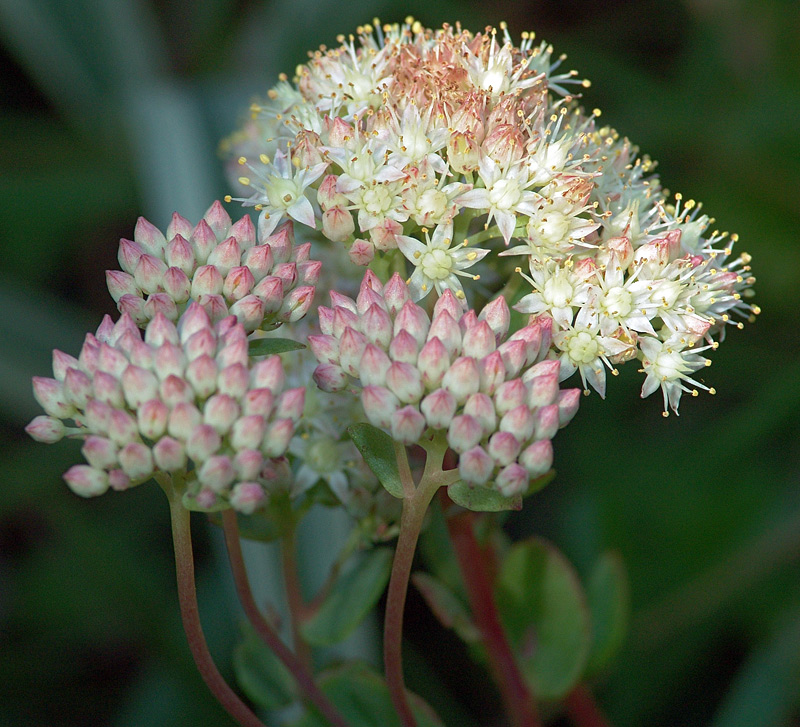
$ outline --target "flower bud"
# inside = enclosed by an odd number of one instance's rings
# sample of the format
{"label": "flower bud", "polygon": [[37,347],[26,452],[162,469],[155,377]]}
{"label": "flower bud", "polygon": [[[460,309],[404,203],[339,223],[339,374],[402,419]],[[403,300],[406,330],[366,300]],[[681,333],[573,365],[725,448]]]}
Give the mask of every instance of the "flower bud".
{"label": "flower bud", "polygon": [[60,419],[50,416],[41,415],[36,417],[25,427],[25,431],[36,441],[49,444],[57,442],[61,440],[65,433],[65,427]]}
{"label": "flower bud", "polygon": [[240,482],[232,488],[229,499],[231,506],[237,511],[247,515],[253,514],[258,508],[265,504],[267,500],[267,496],[262,487],[257,482]]}
{"label": "flower bud", "polygon": [[67,370],[63,383],[63,394],[67,403],[77,408],[85,408],[87,402],[93,391],[92,381],[90,377],[80,369],[75,368]]}
{"label": "flower bud", "polygon": [[217,452],[221,445],[221,441],[220,436],[214,428],[208,424],[201,424],[196,426],[186,441],[186,452],[191,459],[196,463],[203,462]]}
{"label": "flower bud", "polygon": [[150,294],[157,293],[161,287],[164,274],[167,269],[166,264],[158,258],[151,255],[145,254],[140,257],[138,262],[134,271],[134,279],[137,287],[144,292]]}
{"label": "flower bud", "polygon": [[400,330],[406,330],[417,342],[420,346],[424,345],[430,324],[429,318],[423,309],[409,300],[403,306],[397,314],[394,323],[393,335],[397,336]]}
{"label": "flower bud", "polygon": [[550,405],[539,408],[537,412],[535,425],[534,438],[538,440],[546,439],[550,439],[557,433],[559,426],[559,408],[557,404],[550,404]]}
{"label": "flower bud", "polygon": [[447,436],[448,444],[452,449],[460,454],[474,447],[479,443],[483,436],[482,428],[479,422],[469,415],[462,414],[453,418],[449,426]]}
{"label": "flower bud", "polygon": [[284,301],[284,289],[283,282],[279,277],[271,275],[267,275],[253,288],[253,293],[263,300],[265,313],[275,313],[279,311]]}
{"label": "flower bud", "polygon": [[237,320],[242,323],[246,331],[251,332],[255,330],[260,326],[264,319],[265,313],[265,301],[256,295],[247,295],[234,303],[230,308],[230,314],[236,316]]}
{"label": "flower bud", "polygon": [[312,304],[315,291],[314,286],[300,286],[291,291],[284,301],[279,312],[279,317],[281,321],[292,323],[296,322],[306,315]]}
{"label": "flower bud", "polygon": [[173,407],[182,402],[190,402],[194,400],[195,394],[193,390],[185,380],[174,375],[170,375],[159,384],[158,395],[160,399],[169,407]]}
{"label": "flower bud", "polygon": [[526,441],[530,439],[534,431],[536,420],[534,416],[526,405],[521,405],[512,409],[502,416],[499,425],[499,430],[509,432],[513,434],[521,441]]}
{"label": "flower bud", "polygon": [[255,279],[251,271],[245,266],[237,266],[231,268],[224,280],[222,293],[228,301],[237,301],[243,298],[249,294],[255,285]]}
{"label": "flower bud", "polygon": [[374,257],[375,251],[375,247],[372,242],[362,239],[356,239],[349,248],[348,253],[351,262],[356,265],[365,267],[371,263]]}
{"label": "flower bud", "polygon": [[392,362],[388,356],[382,349],[375,345],[368,343],[365,347],[358,368],[358,374],[363,385],[367,385],[384,386],[386,382],[386,374]]}
{"label": "flower bud", "polygon": [[122,469],[113,469],[108,471],[108,481],[111,488],[116,491],[123,491],[129,488],[131,484],[131,479]]}
{"label": "flower bud", "polygon": [[164,251],[164,257],[166,264],[170,267],[175,267],[181,270],[187,277],[192,275],[196,265],[194,253],[191,245],[184,236],[178,234],[171,239]]}
{"label": "flower bud", "polygon": [[315,368],[312,376],[315,383],[322,391],[329,392],[333,392],[340,391],[346,388],[348,379],[347,375],[342,368],[334,364],[321,364]]}
{"label": "flower bud", "polygon": [[205,213],[203,219],[208,225],[214,233],[218,241],[227,232],[231,224],[231,219],[219,200],[215,200]]}
{"label": "flower bud", "polygon": [[113,442],[107,438],[91,435],[85,439],[81,452],[89,465],[99,470],[106,469],[116,466],[118,461],[117,456],[117,448]]}
{"label": "flower bud", "polygon": [[74,493],[83,497],[91,497],[100,495],[106,492],[109,486],[107,473],[87,465],[75,465],[64,473],[63,478]]}
{"label": "flower bud", "polygon": [[268,245],[256,245],[246,250],[242,257],[242,264],[248,267],[256,282],[261,281],[272,270],[274,262],[272,248]]}
{"label": "flower bud", "polygon": [[460,455],[459,462],[459,473],[464,481],[472,484],[483,485],[487,483],[494,469],[494,462],[490,456],[480,446],[476,446]]}
{"label": "flower bud", "polygon": [[[240,417],[233,425],[230,436],[232,446],[238,450],[246,449],[249,450],[255,450],[259,449],[263,440],[266,430],[266,422],[263,416],[253,414]],[[256,475],[248,475],[247,478],[252,478]]]}
{"label": "flower bud", "polygon": [[502,384],[497,390],[494,396],[495,407],[498,414],[503,415],[512,409],[516,407],[527,403],[529,393],[528,389],[521,379],[513,379]]}
{"label": "flower bud", "polygon": [[520,442],[511,432],[503,431],[497,431],[490,437],[488,448],[488,452],[498,465],[502,467],[510,464],[516,460],[521,448]]}
{"label": "flower bud", "polygon": [[251,385],[256,388],[267,388],[273,391],[278,391],[282,389],[285,383],[285,375],[280,357],[275,354],[258,362],[252,367],[250,377]]}
{"label": "flower bud", "polygon": [[339,364],[344,371],[354,377],[358,376],[361,359],[367,344],[367,340],[364,335],[349,326],[345,328],[339,341]]}
{"label": "flower bud", "polygon": [[499,296],[484,307],[478,316],[478,320],[485,320],[493,331],[498,341],[506,335],[510,324],[510,311],[507,302],[503,296]]}
{"label": "flower bud", "polygon": [[215,455],[208,458],[201,466],[198,473],[198,480],[205,486],[218,493],[222,492],[230,486],[235,480],[235,471],[232,463],[229,457],[224,455]]}
{"label": "flower bud", "polygon": [[185,469],[187,460],[184,448],[179,441],[168,436],[160,439],[153,448],[153,456],[156,466],[160,469],[166,472],[176,472]]}
{"label": "flower bud", "polygon": [[464,413],[476,419],[481,425],[484,436],[494,431],[497,425],[497,417],[494,405],[491,398],[487,395],[483,393],[477,393],[470,396],[465,403],[464,408]]}
{"label": "flower bud", "polygon": [[393,438],[402,444],[409,445],[418,443],[425,429],[426,423],[425,418],[414,406],[408,405],[394,412],[391,418],[391,433]]}
{"label": "flower bud", "polygon": [[559,392],[557,402],[559,410],[559,427],[563,427],[570,422],[577,412],[581,396],[581,390],[576,388],[562,391]]}
{"label": "flower bud", "polygon": [[474,359],[466,357],[458,357],[444,375],[442,381],[442,386],[450,391],[459,403],[463,403],[470,395],[478,392],[480,384],[480,378],[478,369]]}
{"label": "flower bud", "polygon": [[469,329],[463,334],[462,351],[463,355],[472,357],[479,359],[486,357],[495,350],[496,346],[495,334],[490,327],[485,321],[481,321]]}
{"label": "flower bud", "polygon": [[379,346],[384,350],[388,348],[392,338],[393,324],[389,313],[379,305],[373,303],[363,314],[363,318],[361,322],[362,330],[368,341]]}
{"label": "flower bud", "polygon": [[[252,480],[258,478],[264,460],[261,452],[254,448],[249,449],[241,448],[234,457],[233,463],[237,478],[240,480]],[[262,429],[262,438],[266,428]],[[261,441],[256,445],[260,447]]]}
{"label": "flower bud", "polygon": [[271,458],[279,457],[284,454],[294,433],[294,423],[289,419],[278,419],[269,427],[263,441],[261,450],[264,455]]}
{"label": "flower bud", "polygon": [[304,407],[306,390],[305,387],[299,387],[284,391],[278,399],[275,406],[275,417],[283,419],[288,419],[296,424],[302,416]]}
{"label": "flower bud", "polygon": [[528,488],[529,480],[529,476],[527,470],[519,464],[512,463],[504,467],[495,480],[495,484],[497,488],[504,496],[509,497],[524,494]]}
{"label": "flower bud", "polygon": [[438,389],[427,395],[420,404],[421,413],[425,416],[428,426],[437,429],[445,429],[449,427],[455,413],[457,406],[457,402],[451,393],[445,389]]}
{"label": "flower bud", "polygon": [[368,419],[374,426],[383,427],[387,429],[391,427],[392,416],[397,409],[400,408],[400,403],[397,397],[390,391],[386,388],[378,386],[366,386],[362,389],[361,396],[362,404],[366,415]]}
{"label": "flower bud", "polygon": [[159,382],[156,376],[152,372],[133,365],[129,365],[122,374],[121,381],[123,392],[129,407],[135,410],[145,402],[156,397],[159,391]]}
{"label": "flower bud", "polygon": [[397,249],[398,245],[397,238],[403,231],[402,225],[398,222],[390,218],[386,217],[377,225],[369,230],[370,240],[375,249],[384,252]]}
{"label": "flower bud", "polygon": [[133,275],[120,271],[106,271],[106,279],[108,290],[116,304],[123,295],[131,295],[138,296],[138,290]]}
{"label": "flower bud", "polygon": [[143,217],[139,217],[134,230],[134,240],[142,249],[146,253],[153,256],[159,256],[166,245],[166,239],[162,232],[151,223]]}
{"label": "flower bud", "polygon": [[[320,207],[325,211],[335,207],[343,206],[348,204],[347,198],[337,190],[337,185],[338,179],[337,175],[330,174],[324,177],[317,192],[317,196]],[[337,117],[336,121],[341,121]]]}
{"label": "flower bud", "polygon": [[129,442],[118,452],[118,458],[122,471],[133,480],[141,480],[149,477],[153,472],[153,460],[151,450],[145,445],[139,442]]}
{"label": "flower bud", "polygon": [[418,354],[419,348],[415,339],[406,330],[402,330],[392,340],[389,347],[389,354],[392,360],[413,365],[417,365]]}
{"label": "flower bud", "polygon": [[118,253],[118,261],[123,271],[131,275],[133,275],[140,258],[145,252],[138,243],[122,238],[120,242]]}
{"label": "flower bud", "polygon": [[406,302],[410,300],[410,294],[407,286],[400,275],[395,272],[384,287],[383,294],[387,309],[390,314],[395,315],[402,309]]}
{"label": "flower bud", "polygon": [[444,346],[449,357],[451,357],[457,354],[461,349],[461,332],[458,324],[455,318],[450,315],[446,310],[434,316],[428,334],[428,339],[438,338]]}
{"label": "flower bud", "polygon": [[520,464],[528,471],[529,475],[533,478],[539,477],[549,471],[552,465],[553,453],[552,444],[550,439],[543,439],[533,443],[522,452],[519,458]]}
{"label": "flower bud", "polygon": [[148,439],[152,440],[156,440],[163,435],[166,430],[168,418],[170,413],[168,407],[162,402],[157,399],[152,399],[143,403],[137,410],[137,417],[138,427],[141,434]]}
{"label": "flower bud", "polygon": [[403,403],[414,403],[420,400],[424,392],[424,388],[422,382],[420,372],[418,368],[409,364],[400,362],[393,362],[388,369],[386,373],[386,385],[391,392]]}
{"label": "flower bud", "polygon": [[355,223],[352,215],[348,210],[341,206],[335,206],[326,210],[322,215],[322,233],[330,240],[334,242],[343,242],[351,237],[355,230]]}

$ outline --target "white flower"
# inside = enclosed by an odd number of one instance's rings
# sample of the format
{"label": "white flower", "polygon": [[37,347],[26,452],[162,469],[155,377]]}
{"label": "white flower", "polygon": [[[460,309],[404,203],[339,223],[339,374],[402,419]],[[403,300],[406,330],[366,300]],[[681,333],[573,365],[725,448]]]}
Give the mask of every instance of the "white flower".
{"label": "white flower", "polygon": [[440,296],[446,290],[450,290],[465,305],[465,293],[457,276],[478,278],[464,271],[485,257],[489,251],[484,249],[470,248],[463,244],[451,249],[453,230],[453,223],[438,224],[431,237],[425,230],[427,242],[424,244],[414,238],[406,236],[397,236],[398,246],[402,253],[415,267],[408,284],[414,300],[419,300],[427,295],[433,287]]}
{"label": "white flower", "polygon": [[532,285],[534,291],[522,297],[514,307],[517,311],[532,315],[549,314],[561,328],[567,328],[573,323],[574,309],[584,306],[589,299],[590,286],[585,277],[578,275],[570,259],[563,264],[551,259],[540,261],[532,259],[530,263],[530,276],[520,273]]}

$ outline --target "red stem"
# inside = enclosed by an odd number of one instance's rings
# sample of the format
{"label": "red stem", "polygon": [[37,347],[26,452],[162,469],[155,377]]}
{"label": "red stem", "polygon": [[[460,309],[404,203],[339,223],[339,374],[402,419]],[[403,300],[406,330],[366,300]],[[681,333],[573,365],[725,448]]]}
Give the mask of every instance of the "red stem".
{"label": "red stem", "polygon": [[[446,518],[449,535],[455,550],[473,616],[487,650],[490,669],[501,694],[508,715],[514,727],[540,727],[540,722],[533,697],[521,674],[501,623],[494,599],[493,588],[485,557],[473,531],[474,514],[468,510]],[[443,493],[442,502],[447,506],[450,502]]]}
{"label": "red stem", "polygon": [[610,723],[600,709],[591,692],[585,685],[578,685],[565,699],[565,705],[571,721],[578,727],[610,727]]}

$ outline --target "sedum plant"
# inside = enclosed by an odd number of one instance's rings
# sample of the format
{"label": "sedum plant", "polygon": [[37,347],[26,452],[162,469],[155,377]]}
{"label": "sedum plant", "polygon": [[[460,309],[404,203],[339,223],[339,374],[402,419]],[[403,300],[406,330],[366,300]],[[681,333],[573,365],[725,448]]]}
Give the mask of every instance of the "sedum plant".
{"label": "sedum plant", "polygon": [[[85,460],[63,475],[73,492],[89,497],[155,480],[170,502],[182,617],[193,655],[209,688],[240,725],[263,725],[251,706],[222,679],[205,644],[195,598],[189,510],[205,512],[224,529],[234,580],[251,626],[237,652],[237,676],[249,701],[269,711],[297,701],[306,708],[288,719],[294,725],[442,724],[430,708],[405,689],[401,652],[404,603],[420,535],[427,568],[412,579],[438,618],[472,646],[473,658],[488,665],[511,725],[540,725],[564,706],[578,725],[605,723],[586,683],[610,662],[625,632],[625,570],[612,554],[601,559],[585,588],[556,548],[536,537],[512,545],[503,534],[500,513],[515,509],[553,478],[553,438],[577,413],[581,392],[605,395],[607,372],[634,360],[643,374],[642,397],[661,391],[665,414],[677,413],[683,393],[713,392],[702,373],[728,328],[754,318],[750,257],[733,251],[737,236],[718,231],[696,201],[668,196],[653,172],[655,163],[579,103],[583,81],[530,32],[515,46],[504,25],[475,34],[447,25],[433,32],[410,19],[399,25],[366,25],[331,49],[322,48],[251,107],[250,118],[223,143],[235,199],[258,214],[233,221],[219,201],[195,225],[176,213],[164,233],[141,217],[131,239],[119,242],[119,270],[107,272],[107,285],[121,315],[88,334],[77,358],[55,350],[52,378],[34,378],[34,394],[46,413],[29,423],[27,433],[43,443],[78,437]],[[321,591],[308,602],[299,590],[294,549],[297,524],[313,505],[343,508],[354,526]],[[291,621],[291,648],[279,636],[279,624],[254,602],[242,557],[240,537],[280,541]],[[383,676],[355,663],[336,664],[313,650],[343,641],[385,593]]]}

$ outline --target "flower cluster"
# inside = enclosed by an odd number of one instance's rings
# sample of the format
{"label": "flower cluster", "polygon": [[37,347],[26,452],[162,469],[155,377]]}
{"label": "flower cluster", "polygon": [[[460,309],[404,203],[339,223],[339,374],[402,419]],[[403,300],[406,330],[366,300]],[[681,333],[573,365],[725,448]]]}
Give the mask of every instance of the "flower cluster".
{"label": "flower cluster", "polygon": [[143,217],[138,219],[133,240],[121,239],[118,257],[122,271],[107,271],[107,284],[120,312],[126,313],[142,327],[159,312],[174,322],[191,301],[199,302],[214,322],[234,314],[247,331],[274,328],[285,322],[297,321],[310,309],[322,263],[309,259],[310,242],[295,247],[291,222],[286,224],[272,234],[257,236],[250,217],[245,215],[234,224],[218,200],[208,210],[196,227],[176,212],[165,235]]}
{"label": "flower cluster", "polygon": [[412,301],[409,286],[396,274],[384,285],[368,270],[356,301],[332,291],[332,308],[319,307],[321,335],[309,336],[309,344],[320,363],[313,376],[325,392],[345,389],[351,376],[362,383],[361,400],[369,422],[390,432],[394,440],[410,446],[439,431],[443,432],[451,449],[459,455],[459,474],[469,484],[494,486],[506,496],[525,492],[530,478],[544,474],[552,464],[551,437],[577,412],[580,390],[559,391],[559,361],[540,359],[549,349],[550,325],[546,318],[518,330],[506,339],[511,315],[504,298],[498,298],[477,314],[472,310],[465,312],[449,289],[439,297],[431,317]]}
{"label": "flower cluster", "polygon": [[130,315],[124,313],[116,323],[106,316],[94,335],[88,334],[77,359],[56,349],[53,356],[54,378],[34,378],[34,394],[47,414],[34,419],[26,429],[35,440],[51,443],[67,436],[83,438],[82,452],[88,464],[74,466],[63,475],[71,489],[81,496],[98,496],[110,488],[121,491],[164,473],[185,482],[184,502],[193,509],[210,510],[231,507],[248,514],[263,504],[284,467],[279,459],[287,449],[304,406],[305,388],[286,389],[282,362],[277,355],[249,364],[246,328],[231,315],[214,324],[198,302],[190,305],[176,325],[158,311],[142,333]]}
{"label": "flower cluster", "polygon": [[283,76],[264,102],[253,106],[250,122],[226,143],[238,169],[250,169],[237,179],[242,201],[260,211],[259,228],[268,233],[287,217],[347,246],[350,259],[358,264],[407,275],[413,300],[450,290],[465,310],[501,287],[521,312],[552,319],[552,358],[560,358],[562,378],[578,372],[584,385],[605,394],[606,368],[637,359],[646,376],[642,396],[662,389],[666,409],[677,410],[682,393],[708,388],[695,373],[710,363],[701,353],[716,347],[728,323],[739,325],[759,312],[747,301],[753,284],[748,255],[732,253],[736,236],[714,230],[698,204],[677,195],[672,203],[652,173],[654,163],[613,130],[598,124],[599,109],[586,114],[569,87],[590,85],[573,71],[562,72],[550,46],[526,32],[516,47],[503,26],[476,34],[446,25],[435,32],[415,23],[359,27],[358,37],[339,38],[340,46],[315,52],[292,81]]}

